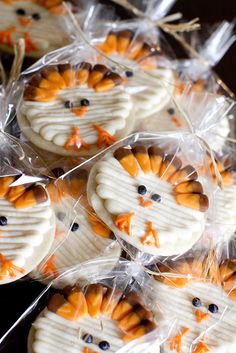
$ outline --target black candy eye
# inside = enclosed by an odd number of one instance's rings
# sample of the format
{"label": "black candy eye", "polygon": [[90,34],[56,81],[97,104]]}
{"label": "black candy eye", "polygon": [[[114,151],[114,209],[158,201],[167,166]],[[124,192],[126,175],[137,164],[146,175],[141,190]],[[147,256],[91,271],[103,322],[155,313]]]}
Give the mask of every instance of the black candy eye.
{"label": "black candy eye", "polygon": [[219,309],[217,305],[215,304],[210,304],[208,308],[209,311],[214,314],[217,313],[218,313]]}
{"label": "black candy eye", "polygon": [[167,111],[169,115],[174,115],[175,111],[173,108],[169,108]]}
{"label": "black candy eye", "polygon": [[26,13],[24,9],[20,8],[16,10],[16,14],[22,16],[24,16]]}
{"label": "black candy eye", "polygon": [[132,71],[126,71],[125,73],[127,77],[132,77],[134,75]]}
{"label": "black candy eye", "polygon": [[151,197],[152,200],[156,202],[160,202],[161,200],[161,196],[158,194],[153,194]]}
{"label": "black candy eye", "polygon": [[38,13],[34,13],[33,15],[32,13],[32,18],[37,21],[41,19],[41,15]]}
{"label": "black candy eye", "polygon": [[71,101],[67,101],[64,103],[65,107],[66,108],[71,109],[73,107],[73,103]]}
{"label": "black candy eye", "polygon": [[138,193],[141,195],[145,195],[147,192],[147,188],[143,185],[139,185],[138,188]]}
{"label": "black candy eye", "polygon": [[93,336],[88,334],[84,334],[86,335],[83,335],[82,339],[87,343],[93,343]]}
{"label": "black candy eye", "polygon": [[0,216],[0,226],[6,226],[7,224],[7,218],[4,216]]}
{"label": "black candy eye", "polygon": [[106,341],[101,341],[98,345],[100,349],[106,351],[104,350],[108,350],[110,348],[110,344]]}
{"label": "black candy eye", "polygon": [[193,298],[192,302],[193,306],[197,307],[201,307],[202,305],[201,300],[199,298],[195,297],[196,298]]}
{"label": "black candy eye", "polygon": [[75,222],[76,223],[73,223],[71,227],[71,231],[74,232],[78,230],[79,228],[79,224]]}
{"label": "black candy eye", "polygon": [[80,102],[81,106],[89,106],[90,105],[90,101],[87,99],[82,99]]}

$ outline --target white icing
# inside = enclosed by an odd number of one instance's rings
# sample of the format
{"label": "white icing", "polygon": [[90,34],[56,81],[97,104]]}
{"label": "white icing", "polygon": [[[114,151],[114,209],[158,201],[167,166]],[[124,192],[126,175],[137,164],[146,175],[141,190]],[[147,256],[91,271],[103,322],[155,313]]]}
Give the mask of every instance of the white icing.
{"label": "white icing", "polygon": [[[63,220],[56,219],[56,225],[57,229],[55,238],[52,247],[53,254],[55,255],[55,264],[60,273],[65,268],[72,267],[88,260],[102,256],[110,257],[115,260],[113,266],[119,258],[121,251],[119,244],[113,240],[108,238],[104,238],[94,233],[91,227],[91,224],[88,220],[88,214],[81,209],[77,214],[75,221],[79,225],[79,229],[75,231],[70,231],[68,235]],[[56,217],[60,207],[54,207]],[[32,275],[34,277],[38,275],[35,271]],[[109,267],[108,271],[112,269]],[[56,236],[58,232],[59,236]]]}
{"label": "white icing", "polygon": [[[36,45],[38,50],[27,53],[27,55],[40,56],[65,45],[69,42],[69,38],[62,26],[63,16],[61,15],[54,14],[45,8],[31,1],[13,1],[9,5],[0,0],[0,11],[1,15],[0,22],[0,32],[4,31],[15,25],[17,31],[12,34],[13,42],[15,42],[19,39],[24,37],[24,32],[29,32],[32,42]],[[25,19],[32,18],[31,15],[37,13],[42,17],[38,20],[32,20],[32,23],[28,26],[22,26],[19,21],[19,17],[16,13],[16,9],[24,9],[26,12]]]}
{"label": "white icing", "polygon": [[[160,111],[170,100],[170,95],[167,91],[163,84],[167,85],[171,93],[174,88],[174,78],[172,70],[168,69],[159,68],[151,70],[146,71],[142,70],[139,67],[133,71],[134,75],[127,78],[126,91],[131,94],[133,99],[136,119],[143,119],[155,113]],[[113,54],[111,58],[127,66],[133,68],[134,66],[134,62],[126,58]]]}
{"label": "white icing", "polygon": [[[155,287],[157,300],[161,307],[164,317],[169,318],[176,318],[177,320],[176,332],[173,332],[172,337],[176,334],[178,334],[183,327],[187,327],[191,330],[182,337],[182,353],[187,353],[192,352],[191,347],[193,341],[199,337],[204,331],[209,329],[205,337],[205,342],[209,348],[211,353],[235,353],[236,335],[236,328],[235,324],[236,316],[236,302],[227,297],[220,287],[214,285],[209,283],[194,283],[185,288],[172,288],[157,281]],[[192,304],[192,300],[195,296],[200,299],[202,303],[201,311],[208,312],[209,317],[201,323],[197,323],[195,313],[196,308]],[[215,304],[219,307],[219,312],[215,314],[208,311],[209,304]],[[161,348],[162,353],[176,353],[175,351],[171,351],[167,342]]]}
{"label": "white icing", "polygon": [[[63,147],[65,143],[71,136],[73,127],[79,127],[79,134],[87,144],[92,144],[96,143],[98,136],[98,132],[91,126],[95,123],[112,135],[115,135],[126,126],[129,115],[131,111],[132,105],[129,94],[125,93],[122,87],[116,87],[106,92],[96,92],[92,89],[88,88],[86,84],[80,87],[67,88],[61,91],[58,96],[53,102],[47,103],[23,101],[20,109],[22,114],[26,117],[31,129],[45,140],[51,142],[57,146]],[[76,116],[70,109],[65,108],[65,102],[70,100],[75,107],[80,107],[80,101],[85,98],[91,101],[84,116],[80,117]]]}
{"label": "white icing", "polygon": [[[140,122],[138,126],[138,130],[147,132],[154,133],[165,131],[180,131],[188,129],[187,123],[184,118],[181,118],[181,114],[178,114],[178,111],[175,106],[173,102],[168,102],[163,109],[156,113],[151,115],[146,119]],[[231,119],[231,115],[227,115],[224,119],[221,119],[217,125],[203,135],[207,140],[212,149],[217,151],[225,144],[225,140],[219,137],[217,139],[217,135],[225,137],[229,135],[230,129],[229,119]],[[173,115],[177,117],[179,122],[180,120],[181,126],[177,126],[173,119]],[[169,114],[168,111],[170,109],[174,109],[174,114]],[[194,101],[192,104],[192,108],[194,111]],[[174,97],[176,98],[178,103],[178,97]]]}
{"label": "white icing", "polygon": [[227,229],[232,231],[232,233],[230,231],[229,235],[230,237],[235,230],[236,230],[236,185],[231,185],[233,186],[225,186],[223,190],[217,190],[216,194],[215,195],[215,214],[212,216],[215,216],[215,221],[218,227],[219,226],[223,226],[224,229],[228,228]]}
{"label": "white icing", "polygon": [[[0,245],[0,253],[4,255],[9,260],[13,262],[13,264],[25,269],[24,276],[35,267],[36,267],[49,250],[53,238],[54,226],[53,214],[49,201],[39,204],[33,207],[22,209],[16,209],[10,202],[5,199],[0,199],[1,216],[5,216],[7,219],[7,226],[2,226],[0,230],[2,231]],[[13,280],[24,275],[17,272],[16,271],[16,276]],[[45,243],[44,249],[40,249],[44,243]],[[36,253],[40,251],[40,255]]]}
{"label": "white icing", "polygon": [[[172,191],[172,186],[151,173],[147,175],[139,168],[139,172],[136,177],[132,177],[126,172],[118,161],[110,154],[108,154],[106,160],[97,163],[94,168],[95,196],[89,196],[91,204],[101,219],[118,235],[123,239],[142,251],[156,255],[172,255],[187,251],[200,237],[203,231],[205,224],[205,217],[204,213],[177,204]],[[134,216],[132,220],[132,235],[128,236],[126,233],[120,232],[114,224],[114,220],[116,215],[124,214],[134,212]],[[146,225],[148,221],[152,221],[153,229],[157,231],[160,244],[159,249],[154,245],[144,245],[139,241],[145,234],[147,229]],[[142,207],[139,202],[139,195],[137,189],[139,185],[145,185],[148,191],[144,199],[150,201],[152,193],[158,193],[161,197],[161,203],[153,202],[152,207],[146,208]],[[97,202],[97,197],[102,204],[101,210]],[[88,185],[88,193],[90,186]]]}

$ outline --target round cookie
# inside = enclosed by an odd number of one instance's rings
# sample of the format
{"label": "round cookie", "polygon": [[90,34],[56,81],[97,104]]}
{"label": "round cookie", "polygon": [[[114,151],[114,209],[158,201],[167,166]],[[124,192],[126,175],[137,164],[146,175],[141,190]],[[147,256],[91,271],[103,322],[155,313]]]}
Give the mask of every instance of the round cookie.
{"label": "round cookie", "polygon": [[190,165],[182,165],[181,159],[172,154],[168,154],[156,145],[146,146],[141,144],[133,147],[122,147],[112,152],[108,152],[102,160],[95,163],[90,173],[87,189],[89,203],[98,215],[117,236],[137,249],[145,253],[164,256],[184,253],[194,245],[200,237],[204,229],[206,221],[205,213],[208,208],[208,198],[204,193],[202,185],[198,180],[198,175],[195,169]]}
{"label": "round cookie", "polygon": [[42,185],[38,184],[10,186],[17,178],[9,176],[7,177],[1,177],[0,200],[1,207],[0,226],[1,239],[0,246],[0,284],[8,283],[19,279],[27,274],[35,268],[49,252],[53,241],[55,230],[55,219],[50,200],[47,193]]}
{"label": "round cookie", "polygon": [[[46,308],[41,313],[33,324],[28,339],[28,353],[34,353],[49,352],[53,353],[62,348],[68,352],[89,353],[96,352],[101,353],[105,351],[110,352],[117,352],[129,342],[133,340],[141,337],[155,329],[156,326],[153,312],[147,308],[139,294],[131,290],[125,293],[121,290],[114,286],[108,286],[101,283],[92,283],[82,289],[79,284],[65,287],[62,293],[53,295],[49,300]],[[157,343],[143,352],[159,353],[159,345]]]}
{"label": "round cookie", "polygon": [[0,0],[0,7],[1,18],[0,25],[0,49],[13,54],[13,45],[21,38],[25,38],[26,52],[26,56],[38,58],[49,52],[62,47],[70,42],[69,36],[62,24],[63,18],[64,17],[62,3],[60,0],[55,0],[51,1],[45,0],[10,0],[8,1]]}
{"label": "round cookie", "polygon": [[[57,278],[62,271],[77,265],[91,259],[106,255],[106,257],[113,259],[113,263],[109,264],[106,270],[111,271],[119,259],[121,252],[121,246],[114,240],[114,235],[106,225],[98,218],[93,210],[88,204],[86,193],[85,194],[88,174],[86,170],[77,170],[63,180],[58,180],[57,186],[52,180],[47,187],[51,199],[53,203],[53,209],[56,216],[56,228],[55,237],[50,252],[51,256],[46,258],[31,275],[33,278],[42,280],[47,283],[52,277]],[[74,213],[65,211],[70,210],[77,199],[79,199],[79,204]],[[54,173],[60,172],[59,168],[53,170]],[[60,287],[66,284],[60,282]]]}
{"label": "round cookie", "polygon": [[[214,101],[218,96],[206,93],[202,93],[197,91],[191,90],[186,97],[182,97],[176,91],[175,98],[176,102],[183,108],[188,108],[189,112],[187,114],[191,121],[196,131],[200,131],[205,138],[212,149],[217,151],[225,145],[225,141],[223,137],[227,137],[230,132],[230,121],[233,117],[233,115],[229,113],[222,119],[218,119],[223,113],[224,115],[223,105],[221,110],[216,106],[212,109],[209,104],[209,98],[214,105]],[[188,131],[188,124],[177,108],[173,101],[170,101],[163,109],[156,114],[150,116],[141,122],[138,127],[139,131],[144,131],[152,133],[155,132],[170,131]],[[205,118],[205,123],[198,118],[205,115],[209,122]],[[213,109],[217,110],[217,114],[213,114]],[[210,120],[207,114],[212,114]],[[206,128],[206,122],[208,123],[208,127]],[[208,105],[206,104],[206,100],[208,100]],[[186,103],[187,107],[183,107]],[[207,111],[207,109],[211,109],[211,111]],[[217,124],[214,123],[218,120]],[[205,101],[205,106],[203,105]]]}
{"label": "round cookie", "polygon": [[109,68],[103,65],[92,65],[89,63],[82,62],[73,67],[68,64],[44,67],[41,71],[30,78],[24,92],[24,97],[19,109],[18,116],[18,121],[21,129],[24,134],[32,143],[41,148],[61,155],[78,156],[82,155],[86,156],[95,154],[113,143],[118,139],[128,134],[133,129],[132,104],[130,96],[124,90],[121,77],[117,74],[109,70]]}
{"label": "round cookie", "polygon": [[157,299],[163,310],[163,315],[167,318],[172,317],[177,319],[177,323],[175,331],[167,341],[161,347],[163,353],[170,353],[174,351],[184,353],[189,353],[190,351],[194,353],[235,353],[235,345],[236,329],[234,324],[236,316],[236,303],[224,293],[221,287],[208,282],[193,282],[184,288],[180,288],[172,287],[160,282],[156,282],[155,288]]}
{"label": "round cookie", "polygon": [[161,59],[160,50],[156,45],[149,44],[144,35],[138,35],[130,30],[123,30],[118,32],[109,32],[104,42],[98,44],[98,48],[114,60],[127,66],[133,69],[133,71],[127,71],[126,74],[127,77],[126,90],[132,97],[134,103],[135,115],[135,119],[143,119],[152,115],[160,111],[170,100],[170,94],[168,94],[164,85],[168,86],[171,93],[174,91],[174,76],[172,70],[158,66]]}

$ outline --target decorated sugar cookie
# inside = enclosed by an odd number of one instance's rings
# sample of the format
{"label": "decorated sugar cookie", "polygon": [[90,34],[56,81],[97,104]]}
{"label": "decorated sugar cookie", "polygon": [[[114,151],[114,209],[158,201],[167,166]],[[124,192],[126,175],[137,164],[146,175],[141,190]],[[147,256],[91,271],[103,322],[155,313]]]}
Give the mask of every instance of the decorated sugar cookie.
{"label": "decorated sugar cookie", "polygon": [[143,252],[155,255],[171,255],[183,253],[192,247],[202,234],[205,224],[206,218],[205,214],[208,208],[208,198],[204,193],[203,186],[198,180],[198,175],[195,169],[190,165],[184,165],[178,156],[167,153],[156,145],[145,146],[141,144],[133,147],[121,147],[113,152],[108,152],[103,160],[96,162],[90,173],[87,191],[90,204],[98,215],[116,235]]}
{"label": "decorated sugar cookie", "polygon": [[12,53],[14,44],[18,39],[23,38],[25,39],[26,51],[26,56],[36,57],[40,57],[50,51],[54,50],[63,46],[70,42],[69,36],[63,25],[64,18],[62,2],[61,0],[9,0],[0,0],[0,11],[1,15],[0,24],[0,49]]}
{"label": "decorated sugar cookie", "polygon": [[9,176],[7,177],[1,177],[0,198],[1,207],[0,224],[0,284],[2,284],[14,281],[24,276],[34,269],[47,254],[49,251],[53,241],[55,230],[55,222],[50,200],[47,193],[42,185],[38,184],[11,186],[18,177]]}
{"label": "decorated sugar cookie", "polygon": [[[129,29],[118,32],[110,32],[107,36],[103,43],[99,43],[98,48],[113,59],[129,67],[133,68],[133,71],[126,70],[127,81],[125,90],[131,94],[134,102],[134,107],[136,111],[136,119],[143,119],[161,110],[170,100],[170,96],[161,82],[162,80],[169,88],[171,93],[173,90],[174,78],[172,70],[159,67],[158,57],[160,49],[156,46],[150,44],[145,40],[144,35],[138,35]],[[146,74],[147,71],[149,75]]]}
{"label": "decorated sugar cookie", "polygon": [[165,313],[166,317],[175,317],[177,321],[176,329],[162,347],[162,353],[187,353],[191,352],[196,353],[235,353],[235,339],[236,329],[234,324],[236,316],[236,305],[234,301],[228,297],[220,287],[209,282],[191,282],[187,287],[181,288],[164,284],[160,282],[156,282],[155,290],[157,295],[157,299]]}
{"label": "decorated sugar cookie", "polygon": [[[28,353],[37,353],[56,352],[58,349],[69,352],[88,353],[116,352],[129,342],[133,340],[141,337],[155,329],[156,326],[153,312],[148,309],[140,296],[136,292],[132,291],[125,293],[115,287],[110,287],[100,283],[93,283],[82,289],[79,284],[65,287],[62,293],[53,295],[49,300],[47,306],[41,313],[33,324],[28,341]],[[152,348],[150,346],[148,352],[159,353],[159,346],[157,345]]]}
{"label": "decorated sugar cookie", "polygon": [[[36,272],[32,273],[33,277],[43,278],[48,279],[52,277],[56,278],[61,272],[67,268],[77,265],[90,259],[105,255],[113,259],[115,264],[118,260],[121,253],[121,249],[119,245],[116,241],[113,233],[96,215],[92,209],[88,204],[86,194],[81,195],[86,188],[87,178],[87,174],[86,170],[80,170],[76,175],[65,181],[60,186],[60,190],[50,182],[48,189],[52,201],[54,201],[53,207],[56,217],[56,228],[55,237],[49,257],[39,265]],[[60,200],[68,192],[75,198],[79,198],[80,204],[76,211],[76,218],[63,212],[66,205],[60,204]],[[70,217],[71,220],[68,226],[66,222],[66,217]],[[109,272],[112,268],[111,266],[108,270]]]}
{"label": "decorated sugar cookie", "polygon": [[132,128],[132,105],[130,95],[125,92],[122,82],[122,78],[104,65],[93,65],[86,62],[82,62],[73,67],[68,64],[44,67],[41,71],[30,78],[24,92],[24,96],[18,116],[18,120],[22,131],[32,143],[41,148],[62,155],[92,155],[115,142],[119,138],[129,133]]}
{"label": "decorated sugar cookie", "polygon": [[[218,151],[225,143],[224,137],[228,136],[230,132],[230,122],[233,118],[233,115],[229,111],[226,115],[224,111],[225,107],[223,103],[217,103],[217,99],[225,100],[225,98],[210,94],[205,91],[199,82],[192,85],[184,94],[177,85],[174,95],[175,100],[180,107],[186,112],[196,130],[197,131],[201,131],[211,147],[213,149]],[[179,131],[188,130],[188,125],[183,115],[180,111],[172,99],[161,111],[153,115],[142,121],[138,127],[140,131],[146,131],[151,133],[155,132],[170,131]],[[222,109],[219,108],[221,104]]]}

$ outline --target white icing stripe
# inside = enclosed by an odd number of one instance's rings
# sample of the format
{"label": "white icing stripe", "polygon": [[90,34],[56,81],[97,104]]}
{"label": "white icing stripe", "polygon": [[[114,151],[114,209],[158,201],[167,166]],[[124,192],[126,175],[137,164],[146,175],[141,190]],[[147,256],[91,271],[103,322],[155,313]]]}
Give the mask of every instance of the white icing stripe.
{"label": "white icing stripe", "polygon": [[[19,39],[24,37],[24,32],[29,32],[32,41],[37,47],[36,53],[39,55],[53,50],[61,47],[68,43],[69,43],[69,38],[61,24],[63,17],[59,15],[55,15],[46,9],[36,4],[32,1],[14,1],[10,4],[7,4],[0,0],[0,11],[1,15],[0,24],[0,31],[4,31],[13,26],[17,27],[16,28],[16,32],[12,34],[13,41],[15,42]],[[28,26],[22,26],[19,21],[19,17],[16,13],[16,9],[21,9],[25,10],[26,14],[23,19],[28,19],[32,18],[31,15],[36,13],[40,15],[40,20],[32,20],[32,23]]]}
{"label": "white icing stripe", "polygon": [[[165,254],[174,254],[189,249],[197,240],[201,234],[205,224],[205,217],[204,213],[177,204],[174,197],[171,184],[152,174],[145,175],[139,166],[139,174],[134,178],[130,176],[116,159],[109,153],[105,161],[98,162],[96,166],[96,174],[95,178],[96,184],[96,193],[101,199],[109,216],[109,226],[118,234],[127,241],[146,252]],[[117,229],[113,222],[113,216],[133,212],[134,216],[132,220],[132,235],[129,237]],[[160,244],[160,249],[153,246],[142,247],[140,240],[146,233],[148,221],[152,222],[153,228],[157,231]],[[152,201],[151,197],[154,193],[161,196],[161,202],[159,203],[153,201],[152,206],[147,208],[142,207],[139,200],[140,196],[137,189],[139,185],[145,185],[147,189],[147,194],[143,196],[146,201]],[[101,212],[99,215],[106,223],[108,220]],[[96,211],[96,204],[93,205]]]}
{"label": "white icing stripe", "polygon": [[[221,288],[208,283],[198,283],[192,284],[188,287],[183,289],[169,287],[157,281],[155,286],[157,299],[164,313],[164,317],[169,318],[176,318],[178,323],[176,329],[176,335],[183,327],[187,327],[191,330],[183,337],[182,353],[189,353],[192,342],[206,329],[217,323],[217,325],[209,331],[205,338],[205,341],[209,348],[211,353],[235,353],[236,333],[235,321],[236,317],[236,302],[226,297]],[[209,304],[216,304],[219,308],[219,313],[213,314],[208,311],[209,317],[200,324],[196,322],[196,317],[194,313],[196,309],[192,304],[192,299],[197,296],[201,301],[203,305],[200,309],[207,312]],[[167,343],[162,346],[163,353],[171,353]],[[228,310],[222,318],[221,316],[227,306]]]}
{"label": "white icing stripe", "polygon": [[[122,87],[117,87],[104,93],[100,93],[96,92],[92,89],[87,88],[87,84],[77,88],[68,88],[61,91],[58,97],[52,104],[33,102],[24,101],[21,107],[21,111],[26,117],[33,131],[39,134],[46,140],[50,141],[59,146],[63,146],[71,135],[71,129],[74,127],[79,127],[79,134],[87,143],[92,144],[97,141],[98,133],[91,125],[97,124],[112,135],[114,135],[126,125],[126,121],[130,113],[132,105],[129,95],[124,92]],[[80,101],[85,98],[89,100],[91,104],[87,107],[87,111],[83,117],[78,117],[64,106],[65,101],[70,100],[75,107],[80,107]]]}
{"label": "white icing stripe", "polygon": [[[136,119],[142,119],[151,115],[155,112],[157,112],[163,108],[163,104],[167,104],[170,100],[170,97],[166,89],[163,85],[162,81],[167,85],[170,92],[174,91],[173,90],[174,79],[172,70],[168,69],[159,68],[157,69],[150,70],[146,72],[139,69],[133,71],[133,76],[128,78],[128,81],[125,87],[126,91],[131,94],[134,102],[135,115]],[[133,61],[121,56],[117,54],[112,54],[111,57],[129,67],[133,67],[134,63]]]}
{"label": "white icing stripe", "polygon": [[215,201],[216,201],[215,205],[216,209],[216,222],[222,225],[228,225],[232,231],[236,231],[236,185],[231,185],[233,186],[226,186],[225,185],[224,190],[219,190],[216,194]]}
{"label": "white icing stripe", "polygon": [[50,207],[50,203],[48,202],[29,208],[23,209],[15,209],[11,203],[4,199],[0,199],[1,216],[5,216],[7,219],[7,225],[0,227],[0,229],[3,233],[0,238],[0,253],[2,254],[10,260],[16,265],[20,266],[24,266],[28,257],[32,255],[35,247],[42,243],[44,237],[50,228],[51,226],[52,211]]}

